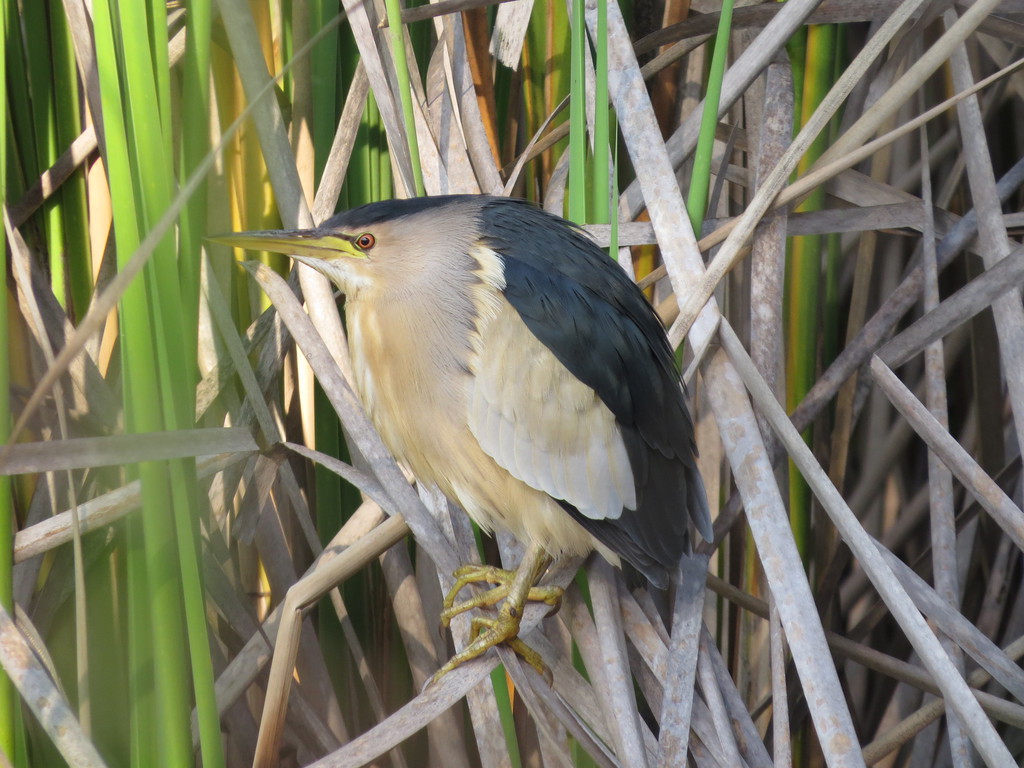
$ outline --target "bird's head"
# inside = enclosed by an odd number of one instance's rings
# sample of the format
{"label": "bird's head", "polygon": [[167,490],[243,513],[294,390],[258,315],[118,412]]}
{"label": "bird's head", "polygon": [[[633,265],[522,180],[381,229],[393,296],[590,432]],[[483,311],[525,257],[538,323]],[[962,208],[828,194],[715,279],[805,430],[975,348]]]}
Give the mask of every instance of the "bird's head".
{"label": "bird's head", "polygon": [[408,288],[416,284],[417,275],[432,274],[435,280],[448,270],[465,269],[466,265],[457,263],[471,251],[478,237],[477,213],[480,203],[478,197],[430,197],[374,203],[343,212],[312,229],[239,232],[207,238],[211,241],[234,247],[286,254],[322,273],[350,298],[366,293],[375,294],[399,287]]}

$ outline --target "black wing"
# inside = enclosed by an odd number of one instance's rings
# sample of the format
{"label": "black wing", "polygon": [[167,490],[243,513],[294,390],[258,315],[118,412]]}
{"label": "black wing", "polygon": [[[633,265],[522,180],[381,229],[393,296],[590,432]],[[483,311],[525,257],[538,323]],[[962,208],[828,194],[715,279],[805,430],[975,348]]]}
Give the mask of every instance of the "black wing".
{"label": "black wing", "polygon": [[591,519],[563,501],[562,505],[590,533],[641,571],[653,583],[664,588],[688,545],[688,517],[704,538],[711,540],[710,515],[703,484],[695,463],[696,451],[692,424],[675,362],[662,325],[641,291],[600,248],[570,223],[521,201],[493,197],[481,210],[483,230],[488,233],[488,245],[504,257],[505,295],[530,330],[574,376],[593,389],[617,419],[632,467],[637,493],[637,510],[625,510],[618,519]]}

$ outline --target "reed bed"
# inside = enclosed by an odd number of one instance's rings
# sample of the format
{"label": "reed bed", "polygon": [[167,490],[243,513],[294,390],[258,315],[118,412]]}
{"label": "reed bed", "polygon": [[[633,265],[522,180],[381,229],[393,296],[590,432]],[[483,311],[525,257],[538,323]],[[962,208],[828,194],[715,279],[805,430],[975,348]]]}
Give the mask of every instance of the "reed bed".
{"label": "reed bed", "polygon": [[[1024,250],[1020,245],[1024,99],[1020,10],[1010,2],[928,3],[921,0],[791,0],[769,3],[442,0],[428,5],[312,0],[1,2],[5,93],[0,141],[6,247],[0,424],[0,764],[22,766],[709,766],[1014,766],[1024,761],[1024,618],[1021,447],[1024,443]],[[382,446],[352,394],[339,300],[323,279],[276,256],[233,254],[202,239],[228,230],[308,227],[347,207],[393,196],[477,193],[525,197],[584,226],[645,289],[670,331],[690,393],[716,537],[684,559],[680,587],[661,601],[599,558],[557,564],[547,578],[568,587],[560,612],[527,611],[524,636],[552,667],[552,686],[502,648],[425,687],[432,673],[469,638],[468,618],[442,633],[436,619],[454,567],[471,560],[516,563],[518,543],[484,537],[434,489],[414,486]]]}

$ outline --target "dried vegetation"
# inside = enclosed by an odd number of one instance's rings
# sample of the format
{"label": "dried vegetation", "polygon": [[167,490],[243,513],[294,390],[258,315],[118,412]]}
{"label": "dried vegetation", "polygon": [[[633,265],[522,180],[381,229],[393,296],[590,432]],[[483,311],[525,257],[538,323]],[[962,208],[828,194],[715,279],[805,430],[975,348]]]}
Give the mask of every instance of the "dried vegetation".
{"label": "dried vegetation", "polygon": [[[291,763],[321,766],[694,765],[1016,765],[1024,756],[1024,609],[1020,447],[1024,442],[1024,250],[1020,246],[1024,81],[1017,69],[1024,33],[1013,2],[929,3],[922,0],[793,0],[736,8],[712,157],[711,204],[702,232],[693,233],[684,198],[702,113],[698,97],[718,7],[670,3],[656,32],[631,36],[617,4],[607,6],[608,90],[621,146],[618,231],[595,225],[593,235],[645,260],[654,244],[663,267],[645,279],[677,345],[684,337],[704,473],[716,513],[715,542],[687,559],[668,634],[650,594],[628,589],[619,572],[592,558],[574,583],[576,563],[563,564],[550,578],[570,586],[559,614],[527,613],[528,639],[553,667],[551,688],[504,650],[468,664],[423,690],[426,679],[468,636],[467,620],[442,637],[435,618],[452,569],[480,553],[467,519],[425,488],[417,494],[373,434],[345,382],[343,333],[330,291],[315,275],[298,277],[310,316],[273,268],[250,265],[250,277],[211,265],[202,270],[199,319],[185,332],[198,338],[197,422],[178,434],[123,435],[113,307],[197,189],[209,180],[206,232],[253,224],[236,176],[260,150],[283,226],[305,227],[334,211],[372,91],[399,195],[417,186],[383,9],[344,0],[360,61],[340,95],[326,161],[310,149],[309,64],[298,58],[291,87],[275,101],[260,43],[282,29],[257,3],[221,0],[214,15],[213,57],[237,72],[251,108],[243,134],[178,179],[171,213],[158,208],[114,270],[99,263],[111,227],[98,157],[112,163],[90,122],[37,185],[7,199],[8,275],[23,363],[13,401],[34,442],[3,453],[3,472],[36,479],[20,483],[13,592],[20,610],[0,613],[0,661],[34,715],[34,755],[60,753],[71,765],[117,764],[130,738],[107,733],[96,681],[127,675],[124,631],[86,634],[108,652],[92,653],[87,684],[66,638],[101,620],[81,595],[123,600],[124,572],[105,576],[118,589],[95,588],[97,562],[120,568],[150,480],[93,468],[195,458],[200,503],[192,510],[209,648],[190,635],[185,677],[206,651],[227,765]],[[412,99],[425,191],[530,195],[560,213],[566,192],[565,128],[517,107],[526,100],[493,91],[498,64],[487,48],[492,25],[504,60],[521,65],[529,0],[501,4],[495,18],[450,0],[403,12],[427,75],[412,82]],[[39,220],[67,181],[86,175],[99,290],[75,311],[47,277]],[[826,96],[793,127],[793,77],[786,42],[809,23],[836,23],[847,52]],[[65,0],[86,102],[111,133],[110,106],[93,75],[107,66],[81,0]],[[817,308],[800,318],[785,292],[787,237],[814,237]],[[360,489],[339,531],[324,529],[309,459]],[[355,468],[310,450],[315,406],[341,418]],[[787,358],[810,323],[810,387],[786,408]],[[214,73],[214,133],[226,131],[241,97]],[[170,72],[191,65],[180,8],[168,14]],[[274,305],[239,336],[238,306],[258,303],[257,284]],[[193,677],[193,749],[212,700]],[[54,673],[75,690],[71,704],[44,665],[48,650],[64,656]],[[806,521],[790,525],[800,478],[806,483]],[[797,164],[823,131],[830,139],[814,163]],[[515,561],[517,544],[501,540],[483,551]],[[124,722],[147,717],[145,706],[122,711]],[[292,338],[320,382],[318,396]],[[595,36],[596,5],[582,15]],[[310,33],[295,26],[291,51]],[[207,740],[203,764],[220,762]],[[331,483],[318,474],[321,506]],[[819,205],[794,210],[816,193]]]}

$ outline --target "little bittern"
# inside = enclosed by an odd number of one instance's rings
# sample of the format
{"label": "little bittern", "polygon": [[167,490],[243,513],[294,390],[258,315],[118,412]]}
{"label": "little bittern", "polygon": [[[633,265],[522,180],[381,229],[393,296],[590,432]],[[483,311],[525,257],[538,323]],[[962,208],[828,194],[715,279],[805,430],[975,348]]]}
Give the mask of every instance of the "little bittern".
{"label": "little bittern", "polygon": [[[667,587],[686,549],[691,523],[706,540],[711,538],[709,509],[695,461],[696,445],[680,378],[661,323],[639,289],[607,255],[573,224],[521,201],[485,196],[444,196],[375,203],[342,213],[311,230],[238,233],[218,240],[229,245],[288,254],[324,274],[346,295],[345,310],[356,389],[386,445],[420,482],[435,485],[485,529],[505,528],[529,548],[515,574],[477,566],[460,569],[442,617],[445,622],[466,608],[503,601],[496,620],[476,619],[477,639],[441,669],[441,673],[503,641],[530,657],[517,637],[524,601],[538,598],[557,605],[558,593],[535,587],[553,558],[598,550],[609,560],[625,559],[658,587]],[[500,584],[484,597],[453,605],[456,591],[473,580]]]}

